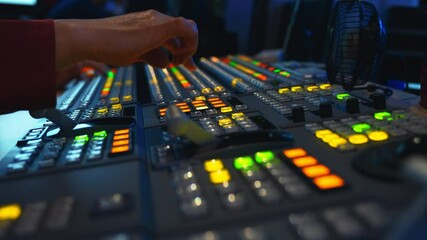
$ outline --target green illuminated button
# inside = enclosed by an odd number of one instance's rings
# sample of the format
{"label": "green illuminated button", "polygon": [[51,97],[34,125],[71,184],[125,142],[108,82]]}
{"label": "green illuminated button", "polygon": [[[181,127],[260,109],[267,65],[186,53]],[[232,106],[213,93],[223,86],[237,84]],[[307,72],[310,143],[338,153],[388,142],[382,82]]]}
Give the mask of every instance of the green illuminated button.
{"label": "green illuminated button", "polygon": [[346,99],[346,98],[350,97],[350,94],[346,93],[340,93],[342,94],[337,94],[336,97],[337,99],[342,100]]}
{"label": "green illuminated button", "polygon": [[274,159],[275,156],[274,156],[273,152],[269,151],[264,151],[262,152],[258,152],[255,154],[255,158],[256,162],[261,163],[265,163],[269,162]]}
{"label": "green illuminated button", "polygon": [[389,112],[383,111],[385,112],[380,112],[374,113],[374,118],[378,120],[393,120],[392,116],[391,118],[391,113]]}
{"label": "green illuminated button", "polygon": [[107,132],[105,131],[97,131],[99,132],[94,132],[93,136],[96,137],[107,137]]}
{"label": "green illuminated button", "polygon": [[89,140],[89,136],[87,135],[78,135],[80,136],[75,136],[75,139],[73,140],[78,141],[88,141]]}
{"label": "green illuminated button", "polygon": [[354,132],[361,133],[366,131],[370,129],[372,127],[368,124],[364,123],[358,123],[360,124],[356,124],[352,125],[352,128]]}
{"label": "green illuminated button", "polygon": [[237,170],[246,169],[251,167],[255,164],[250,156],[242,156],[244,157],[239,157],[234,159],[234,166]]}

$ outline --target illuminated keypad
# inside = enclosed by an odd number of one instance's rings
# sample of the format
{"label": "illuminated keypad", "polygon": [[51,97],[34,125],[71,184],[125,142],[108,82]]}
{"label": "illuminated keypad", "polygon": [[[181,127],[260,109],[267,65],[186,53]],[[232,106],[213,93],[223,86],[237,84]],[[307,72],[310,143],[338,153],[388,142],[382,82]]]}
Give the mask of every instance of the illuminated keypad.
{"label": "illuminated keypad", "polygon": [[131,146],[130,130],[128,129],[121,129],[119,130],[115,130],[114,132],[112,146],[110,151],[110,155],[114,155],[121,154],[130,153],[132,144]]}

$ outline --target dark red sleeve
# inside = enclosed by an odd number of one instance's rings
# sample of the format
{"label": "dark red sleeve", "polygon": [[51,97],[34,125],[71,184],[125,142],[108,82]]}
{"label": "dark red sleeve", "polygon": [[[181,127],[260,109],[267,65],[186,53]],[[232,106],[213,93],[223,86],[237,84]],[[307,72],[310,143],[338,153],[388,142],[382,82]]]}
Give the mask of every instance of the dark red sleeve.
{"label": "dark red sleeve", "polygon": [[0,113],[12,112],[19,110],[29,110],[55,107],[56,102],[55,83],[55,47],[54,24],[52,20],[33,20],[29,21],[9,20],[0,20],[0,107]]}

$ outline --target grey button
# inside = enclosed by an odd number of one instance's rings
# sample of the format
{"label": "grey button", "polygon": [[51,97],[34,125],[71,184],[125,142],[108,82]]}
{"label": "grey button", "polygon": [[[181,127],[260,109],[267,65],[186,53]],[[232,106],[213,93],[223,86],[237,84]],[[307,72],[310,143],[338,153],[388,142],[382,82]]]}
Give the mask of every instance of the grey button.
{"label": "grey button", "polygon": [[229,210],[239,210],[243,209],[246,205],[246,198],[243,193],[229,193],[221,196],[221,200],[225,207],[226,208]]}
{"label": "grey button", "polygon": [[208,207],[206,201],[203,197],[197,197],[192,199],[183,201],[180,204],[180,209],[181,211],[186,217],[191,218],[196,218],[204,216],[208,213]]}

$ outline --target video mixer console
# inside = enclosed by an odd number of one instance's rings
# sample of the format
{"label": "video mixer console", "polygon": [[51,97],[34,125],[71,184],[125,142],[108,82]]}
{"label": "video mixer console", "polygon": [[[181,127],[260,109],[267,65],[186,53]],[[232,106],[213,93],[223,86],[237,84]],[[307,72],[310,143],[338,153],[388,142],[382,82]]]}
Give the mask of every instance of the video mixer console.
{"label": "video mixer console", "polygon": [[87,70],[85,78],[74,81],[58,100],[57,109],[78,123],[74,129],[59,131],[52,122],[46,121],[28,130],[0,162],[0,239],[262,239],[379,239],[396,236],[400,217],[421,191],[421,186],[407,179],[400,169],[405,146],[426,144],[427,118],[409,110],[410,104],[392,95],[390,90],[373,84],[347,93],[342,87],[329,84],[322,66],[314,63],[287,62],[269,65],[241,54],[222,57],[199,58],[197,70],[191,71],[180,65],[161,69],[142,64],[113,68],[105,76]]}

